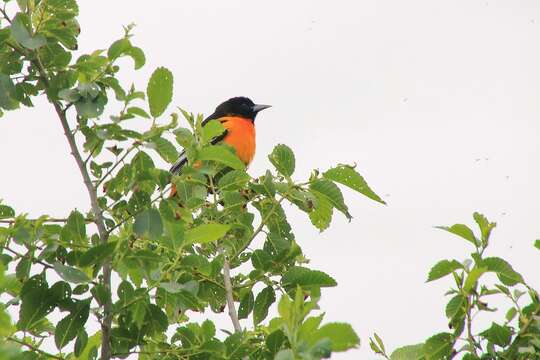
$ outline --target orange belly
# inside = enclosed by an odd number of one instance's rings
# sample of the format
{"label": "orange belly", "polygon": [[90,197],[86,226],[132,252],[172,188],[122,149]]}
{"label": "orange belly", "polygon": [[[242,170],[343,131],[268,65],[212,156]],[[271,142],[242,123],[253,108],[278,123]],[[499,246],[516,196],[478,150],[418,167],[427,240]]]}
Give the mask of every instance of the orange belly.
{"label": "orange belly", "polygon": [[254,157],[256,148],[255,128],[253,122],[247,118],[229,116],[219,119],[220,121],[227,130],[227,134],[223,141],[234,148],[238,156],[246,165],[250,164]]}

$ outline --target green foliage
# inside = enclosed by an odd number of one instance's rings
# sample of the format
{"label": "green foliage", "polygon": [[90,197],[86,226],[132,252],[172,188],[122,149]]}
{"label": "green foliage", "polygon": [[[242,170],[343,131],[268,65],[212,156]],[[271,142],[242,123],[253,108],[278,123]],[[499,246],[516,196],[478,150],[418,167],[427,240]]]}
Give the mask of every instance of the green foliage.
{"label": "green foliage", "polygon": [[[130,353],[139,353],[140,359],[293,359],[316,360],[359,346],[360,340],[350,325],[343,323],[322,324],[323,316],[317,308],[322,288],[338,285],[329,274],[308,268],[308,260],[287,219],[283,204],[294,204],[321,232],[330,226],[334,208],[352,219],[339,186],[343,185],[382,203],[352,166],[340,165],[321,174],[316,170],[305,180],[294,179],[296,162],[293,151],[284,144],[277,145],[267,158],[276,170],[252,178],[232,147],[211,143],[225,131],[217,120],[202,124],[204,117],[178,109],[167,114],[173,98],[173,73],[160,66],[151,75],[143,92],[134,84],[122,84],[119,58],[132,58],[136,71],[146,63],[145,53],[133,43],[133,25],[125,26],[123,36],[95,51],[75,53],[80,28],[76,18],[79,10],[75,0],[19,1],[9,3],[0,14],[0,110],[15,110],[22,106],[33,106],[33,98],[46,96],[61,124],[92,200],[90,209],[74,210],[65,219],[46,216],[32,219],[8,206],[0,203],[0,296],[0,358],[82,360],[124,358]],[[199,323],[192,318],[211,312],[245,320],[233,332],[218,330],[210,318]],[[177,160],[181,147],[189,160],[179,176],[156,166],[154,155],[171,164]],[[491,263],[488,268],[509,281],[516,278],[507,267]],[[49,354],[41,342],[48,337],[53,338],[58,351]],[[279,317],[268,318],[279,297]],[[142,123],[135,128],[127,120],[136,118]],[[10,315],[18,311],[18,320],[15,325]],[[176,195],[170,196],[171,183],[176,187]]]}
{"label": "green foliage", "polygon": [[[401,347],[388,355],[380,338],[375,333],[376,341],[371,339],[370,345],[374,352],[388,359],[395,360],[409,360],[448,359],[456,357],[469,360],[492,359],[537,359],[540,355],[540,300],[538,294],[508,262],[498,257],[485,257],[484,255],[490,243],[490,235],[496,224],[489,222],[485,216],[474,212],[473,217],[479,229],[480,237],[476,236],[471,228],[462,224],[437,227],[462,238],[475,247],[469,258],[461,262],[455,259],[439,261],[429,272],[428,282],[447,277],[452,274],[453,285],[446,293],[450,298],[445,308],[445,312],[451,332],[438,333],[430,337],[423,343]],[[498,313],[497,309],[490,306],[495,295],[507,300],[509,306],[504,313],[504,318],[498,321],[493,321],[490,327],[480,330],[476,320],[478,315],[495,317]],[[497,281],[487,278],[490,273],[495,274]],[[525,302],[525,293],[530,298]]]}

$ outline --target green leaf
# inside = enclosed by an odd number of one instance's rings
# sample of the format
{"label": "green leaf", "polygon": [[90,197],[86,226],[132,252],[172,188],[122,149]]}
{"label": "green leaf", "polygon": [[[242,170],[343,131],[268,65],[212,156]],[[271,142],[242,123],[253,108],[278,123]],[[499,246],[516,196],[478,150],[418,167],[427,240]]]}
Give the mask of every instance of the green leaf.
{"label": "green leaf", "polygon": [[195,244],[193,243],[202,244],[212,242],[221,239],[227,232],[230,228],[230,225],[213,223],[203,224],[191,229],[185,231],[184,239],[186,244]]}
{"label": "green leaf", "polygon": [[502,259],[497,257],[491,257],[482,260],[482,266],[487,267],[487,272],[494,272],[502,283],[508,286],[512,286],[524,282],[523,277],[519,273],[515,271],[509,263]]}
{"label": "green leaf", "polygon": [[140,237],[147,236],[151,238],[157,238],[162,235],[163,231],[163,223],[159,211],[153,208],[145,210],[136,216],[135,221],[133,227],[134,232]]}
{"label": "green leaf", "polygon": [[435,265],[431,268],[428,277],[427,282],[433,281],[443,277],[449,274],[458,269],[463,268],[463,267],[458,261],[454,260],[448,261],[450,260],[441,260]]}
{"label": "green leaf", "polygon": [[464,314],[466,309],[467,302],[467,298],[461,294],[457,294],[459,295],[454,296],[448,303],[445,310],[446,316],[450,319],[454,318],[457,315]]}
{"label": "green leaf", "polygon": [[88,336],[87,332],[83,329],[80,329],[79,333],[78,333],[74,348],[74,355],[79,357],[86,346],[88,342]]}
{"label": "green leaf", "polygon": [[66,266],[58,262],[54,262],[54,269],[60,277],[68,282],[79,284],[80,283],[86,283],[90,281],[90,279],[85,273],[80,270],[73,267]]}
{"label": "green leaf", "polygon": [[89,315],[90,305],[90,301],[80,301],[74,311],[72,312],[58,323],[56,327],[55,334],[55,343],[58,349],[60,350],[72,340],[76,337],[79,332],[84,326],[87,320]]}
{"label": "green leaf", "polygon": [[471,270],[467,276],[467,277],[463,286],[463,290],[467,293],[468,293],[474,288],[476,283],[481,276],[481,275],[487,271],[487,267],[476,267]]}
{"label": "green leaf", "polygon": [[326,171],[323,175],[324,178],[337,182],[346,186],[360,193],[373,200],[383,204],[386,204],[369,186],[362,176],[356,171],[354,167],[346,165],[340,165]]}
{"label": "green leaf", "polygon": [[336,352],[345,351],[352,348],[358,347],[360,343],[360,339],[353,329],[350,324],[344,323],[329,323],[324,325],[313,333],[309,340],[312,345],[318,341],[325,338],[329,339],[331,342],[331,349]]}
{"label": "green leaf", "polygon": [[135,70],[137,70],[144,66],[144,65],[146,61],[145,55],[142,49],[138,47],[132,47],[130,48],[123,53],[128,56],[129,56],[133,59],[134,63]]}
{"label": "green leaf", "polygon": [[503,326],[496,324],[498,323],[493,322],[490,328],[479,334],[484,337],[494,344],[504,347],[510,344],[512,333],[511,329],[507,326]]}
{"label": "green leaf", "polygon": [[15,210],[14,210],[10,207],[6,205],[0,205],[0,219],[6,219],[15,217]]}
{"label": "green leaf", "polygon": [[233,169],[239,170],[243,170],[245,167],[244,163],[231,151],[229,147],[222,145],[213,145],[204,148],[199,152],[198,157],[199,160],[204,160],[215,161],[225,165]]}
{"label": "green leaf", "polygon": [[431,337],[427,340],[423,346],[423,349],[426,359],[432,360],[445,359],[449,356],[452,349],[453,339],[452,334],[446,333],[440,333]]}
{"label": "green leaf", "polygon": [[19,108],[19,103],[16,99],[16,90],[12,80],[8,75],[0,73],[0,108],[8,110],[13,110]]}
{"label": "green leaf", "polygon": [[81,267],[85,267],[96,264],[100,263],[108,256],[112,255],[114,251],[116,246],[116,242],[108,242],[106,243],[99,244],[91,248],[81,255],[79,259],[79,264]]}
{"label": "green leaf", "polygon": [[390,360],[424,360],[424,353],[423,348],[424,344],[416,344],[414,345],[410,345],[404,346],[393,351],[390,357]]}
{"label": "green leaf", "polygon": [[323,197],[331,203],[333,207],[345,214],[345,215],[349,220],[352,218],[348,211],[348,209],[344,202],[343,196],[339,188],[332,182],[328,180],[314,180],[310,185],[310,190],[318,197]]}
{"label": "green leaf", "polygon": [[295,360],[294,354],[292,350],[290,349],[282,349],[275,355],[274,360]]}
{"label": "green leaf", "polygon": [[127,108],[126,112],[129,114],[134,115],[145,118],[149,119],[150,117],[146,111],[139,107],[134,106]]}
{"label": "green leaf", "polygon": [[31,258],[27,257],[23,257],[19,262],[16,267],[16,277],[22,281],[24,281],[29,275],[31,268],[32,262]]}
{"label": "green leaf", "polygon": [[534,246],[538,249],[540,249],[540,239],[536,239],[538,240],[535,240]]}
{"label": "green leaf", "polygon": [[251,254],[251,258],[252,264],[255,269],[268,270],[271,264],[272,260],[271,255],[265,251],[260,249],[257,249]]}
{"label": "green leaf", "polygon": [[217,120],[210,120],[209,122],[205,124],[202,128],[202,141],[203,145],[209,144],[214,138],[219,136],[220,135],[225,131],[225,127]]}
{"label": "green leaf", "polygon": [[245,293],[241,299],[238,312],[238,318],[241,319],[247,318],[252,311],[253,311],[254,303],[254,296],[252,291],[249,291]]}
{"label": "green leaf", "polygon": [[247,184],[250,179],[250,177],[246,172],[238,170],[233,170],[226,173],[218,182],[218,186],[221,191],[230,190],[239,190],[243,188]]}
{"label": "green leaf", "polygon": [[103,113],[105,105],[107,102],[107,97],[101,94],[94,99],[88,98],[82,98],[75,103],[75,107],[78,115],[84,118],[94,118],[98,117]]}
{"label": "green leaf", "polygon": [[289,178],[294,172],[295,168],[295,157],[293,151],[287,146],[283,144],[279,144],[275,146],[272,152],[268,157],[271,163],[272,163],[279,173]]}
{"label": "green leaf", "polygon": [[101,343],[101,331],[99,331],[95,333],[95,334],[88,338],[88,340],[86,344],[78,357],[76,354],[76,360],[93,360],[98,356],[91,356],[92,352],[95,351],[97,355],[97,350],[99,347]]}
{"label": "green leaf", "polygon": [[152,140],[153,145],[155,145],[155,149],[162,158],[169,163],[174,163],[178,159],[179,155],[175,147],[171,142],[164,138],[159,137]]}
{"label": "green leaf", "polygon": [[309,217],[313,225],[322,232],[328,228],[331,222],[333,214],[333,207],[331,202],[327,198],[327,197],[315,191],[314,195],[316,200],[316,202],[313,209],[309,213]]}
{"label": "green leaf", "polygon": [[481,239],[483,244],[486,245],[492,230],[496,225],[496,223],[493,223],[489,222],[485,216],[477,212],[476,211],[473,215],[474,220],[475,220],[479,227],[481,231]]}
{"label": "green leaf", "polygon": [[472,243],[473,245],[478,246],[478,241],[475,236],[472,230],[467,226],[463,224],[455,224],[450,227],[444,226],[436,226],[436,228],[444,230],[456,235],[457,235],[468,241]]}
{"label": "green leaf", "polygon": [[14,39],[20,44],[24,47],[31,50],[35,50],[46,44],[46,38],[42,35],[36,35],[32,37],[28,29],[30,25],[27,15],[22,13],[18,13],[13,20],[11,26],[11,34]]}
{"label": "green leaf", "polygon": [[275,297],[275,293],[272,287],[268,286],[261,291],[257,296],[255,300],[253,313],[253,317],[254,325],[257,325],[265,319],[268,314],[268,310],[270,306],[274,303],[276,299]]}
{"label": "green leaf", "polygon": [[19,319],[16,327],[20,330],[27,330],[31,329],[48,314],[54,309],[54,304],[46,282],[43,276],[37,275],[26,281],[20,293],[22,301],[19,311]]}
{"label": "green leaf", "polygon": [[311,270],[307,268],[295,266],[289,269],[282,277],[281,282],[284,287],[291,288],[296,288],[297,285],[303,288],[316,287],[332,287],[337,285],[337,282],[331,277],[324,272],[315,270]]}
{"label": "green leaf", "polygon": [[83,245],[87,244],[86,224],[84,216],[78,211],[74,209],[70,214],[67,220],[66,224],[62,230],[61,237],[62,241],[70,242]]}
{"label": "green leaf", "polygon": [[119,57],[127,51],[132,46],[130,42],[127,38],[123,38],[114,42],[109,48],[107,54],[107,55],[110,60],[114,60]]}
{"label": "green leaf", "polygon": [[159,67],[152,74],[147,86],[147,92],[150,114],[155,118],[163,114],[172,99],[173,89],[173,75],[169,70],[163,67]]}

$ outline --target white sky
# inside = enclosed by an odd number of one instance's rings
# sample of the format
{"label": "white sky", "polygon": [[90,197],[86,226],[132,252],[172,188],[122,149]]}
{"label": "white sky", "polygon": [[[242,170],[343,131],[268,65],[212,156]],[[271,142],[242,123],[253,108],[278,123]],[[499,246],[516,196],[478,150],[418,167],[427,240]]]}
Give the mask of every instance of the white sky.
{"label": "white sky", "polygon": [[[430,334],[447,330],[444,314],[446,282],[424,284],[430,266],[442,258],[464,257],[469,249],[464,241],[431,227],[459,222],[472,224],[472,213],[478,210],[497,223],[490,254],[507,258],[533,285],[540,287],[538,264],[540,253],[531,246],[540,235],[539,143],[540,127],[540,5],[539,1],[414,0],[314,1],[118,1],[105,2],[80,1],[82,32],[79,47],[83,52],[106,47],[123,33],[120,25],[136,22],[134,43],[145,50],[148,64],[136,74],[126,70],[125,82],[134,80],[142,90],[151,71],[163,64],[175,74],[174,104],[195,112],[210,113],[219,102],[240,94],[275,107],[258,115],[258,153],[249,173],[257,176],[270,166],[267,155],[276,143],[287,143],[297,154],[297,179],[305,179],[313,167],[324,169],[336,163],[358,163],[358,169],[389,205],[385,207],[345,190],[354,220],[350,224],[338,214],[329,230],[319,235],[305,216],[291,209],[290,215],[298,240],[314,267],[335,276],[340,286],[324,290],[322,305],[327,314],[326,321],[350,321],[362,338],[362,349],[334,356],[337,360],[373,358],[367,338],[375,330],[390,348],[423,341]],[[88,199],[60,127],[47,104],[39,102],[37,108],[7,113],[0,121],[0,159],[3,171],[0,181],[0,197],[18,211],[38,215],[49,210],[51,215],[64,216],[73,208],[87,209]]]}

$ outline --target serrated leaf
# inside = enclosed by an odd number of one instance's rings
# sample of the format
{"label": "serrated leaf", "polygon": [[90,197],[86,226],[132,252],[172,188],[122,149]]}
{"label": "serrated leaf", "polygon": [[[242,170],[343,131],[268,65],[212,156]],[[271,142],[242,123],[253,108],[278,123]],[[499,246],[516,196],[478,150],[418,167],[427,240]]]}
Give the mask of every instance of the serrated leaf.
{"label": "serrated leaf", "polygon": [[161,217],[159,213],[156,209],[151,208],[145,210],[136,216],[135,221],[133,227],[133,231],[139,236],[147,236],[153,238],[157,238],[162,235],[163,231],[163,223]]}
{"label": "serrated leaf", "polygon": [[309,217],[313,225],[322,232],[328,228],[331,222],[333,214],[333,207],[331,202],[326,197],[316,192],[314,194],[316,202],[313,208],[309,213]]}
{"label": "serrated leaf", "polygon": [[362,176],[351,166],[344,165],[340,165],[331,169],[330,169],[323,173],[323,177],[329,180],[335,181],[348,187],[360,193],[373,200],[383,204],[386,204],[369,186]]}
{"label": "serrated leaf", "polygon": [[478,242],[472,230],[467,226],[463,224],[455,224],[450,227],[444,226],[436,226],[436,228],[441,229],[461,237],[462,238],[470,242],[476,246],[478,245]]}
{"label": "serrated leaf", "polygon": [[293,151],[287,146],[283,144],[279,144],[275,146],[272,152],[268,157],[270,161],[278,171],[282,175],[289,177],[294,173],[295,167],[295,157]]}
{"label": "serrated leaf", "polygon": [[199,152],[198,157],[199,160],[215,161],[225,165],[233,169],[239,170],[243,170],[245,167],[244,163],[226,146],[222,145],[212,145],[204,148]]}
{"label": "serrated leaf", "polygon": [[479,334],[484,337],[494,344],[504,347],[510,344],[512,333],[511,329],[507,326],[503,326],[496,324],[498,323],[493,322],[490,328]]}
{"label": "serrated leaf", "polygon": [[443,277],[449,274],[458,269],[463,268],[462,264],[455,260],[441,260],[435,265],[431,269],[428,276],[427,282],[433,281]]}
{"label": "serrated leaf", "polygon": [[508,286],[512,286],[524,282],[523,277],[519,273],[515,271],[509,263],[502,259],[497,257],[490,257],[482,260],[482,266],[485,266],[489,272],[494,272],[502,283]]}
{"label": "serrated leaf", "polygon": [[317,197],[321,196],[326,198],[335,208],[343,213],[349,220],[352,218],[348,211],[348,209],[344,202],[344,199],[342,193],[338,187],[332,181],[326,180],[314,180],[310,185],[310,189]]}
{"label": "serrated leaf", "polygon": [[147,86],[147,94],[150,111],[150,114],[155,118],[163,114],[172,99],[173,87],[173,75],[169,70],[163,67],[159,67],[152,74]]}
{"label": "serrated leaf", "polygon": [[270,306],[274,303],[276,299],[275,297],[275,293],[272,287],[268,286],[261,291],[257,296],[255,300],[253,313],[253,317],[254,325],[258,324],[264,320],[268,314],[268,310]]}
{"label": "serrated leaf", "polygon": [[91,280],[85,273],[80,270],[76,268],[64,265],[59,262],[54,262],[54,269],[58,274],[61,278],[68,282],[79,284],[80,283],[86,283]]}
{"label": "serrated leaf", "polygon": [[476,211],[473,215],[474,220],[475,220],[479,227],[481,232],[481,239],[484,245],[486,245],[492,230],[496,225],[496,223],[493,223],[489,222],[487,218],[483,215],[477,212]]}
{"label": "serrated leaf", "polygon": [[331,342],[331,349],[335,352],[345,351],[352,348],[358,347],[360,344],[360,339],[350,324],[344,323],[329,323],[322,326],[311,335],[309,342],[313,345],[318,341],[325,338],[329,339]]}
{"label": "serrated leaf", "polygon": [[169,163],[174,163],[178,159],[179,155],[175,147],[171,142],[164,138],[159,137],[154,139],[152,141],[155,146],[155,149],[162,158]]}
{"label": "serrated leaf", "polygon": [[230,228],[230,225],[213,223],[203,224],[191,229],[185,231],[184,238],[186,244],[202,244],[219,240],[225,235]]}
{"label": "serrated leaf", "polygon": [[296,288],[297,285],[303,288],[316,287],[332,287],[337,285],[337,282],[331,277],[325,273],[321,271],[313,270],[302,267],[296,266],[289,269],[282,277],[281,282],[284,287],[291,288]]}

